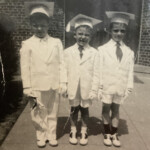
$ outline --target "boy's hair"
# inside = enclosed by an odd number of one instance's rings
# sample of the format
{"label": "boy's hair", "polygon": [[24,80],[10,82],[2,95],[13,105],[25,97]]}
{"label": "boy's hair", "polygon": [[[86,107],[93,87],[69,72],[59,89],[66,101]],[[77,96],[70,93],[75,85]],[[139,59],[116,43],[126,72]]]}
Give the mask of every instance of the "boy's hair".
{"label": "boy's hair", "polygon": [[124,23],[111,22],[109,28],[111,32],[112,29],[114,24],[118,24],[116,25],[122,24],[127,30],[127,25]]}
{"label": "boy's hair", "polygon": [[50,20],[49,17],[42,13],[36,13],[32,15],[31,15],[29,19],[30,19],[30,23],[34,22],[34,20],[39,20],[43,19],[47,20],[48,24]]}
{"label": "boy's hair", "polygon": [[91,31],[94,29],[90,29],[92,28],[86,25],[81,25],[83,26],[80,26],[75,29],[74,30],[74,34],[77,30],[78,29],[81,27],[84,27],[90,31],[91,35],[92,35],[93,32]]}

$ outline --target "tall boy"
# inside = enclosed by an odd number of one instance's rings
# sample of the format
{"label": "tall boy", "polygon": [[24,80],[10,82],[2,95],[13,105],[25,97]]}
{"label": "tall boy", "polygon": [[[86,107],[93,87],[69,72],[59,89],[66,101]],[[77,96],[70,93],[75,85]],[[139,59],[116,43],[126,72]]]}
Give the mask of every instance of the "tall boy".
{"label": "tall boy", "polygon": [[102,99],[103,104],[102,108],[102,112],[104,131],[104,144],[108,146],[114,145],[115,146],[121,146],[121,144],[118,138],[117,133],[119,121],[119,107],[122,101],[127,98],[127,97],[132,90],[133,86],[133,75],[134,57],[134,53],[128,46],[127,47],[123,41],[123,40],[126,34],[129,19],[134,19],[134,15],[132,14],[121,12],[106,12],[106,13],[109,19],[110,17],[110,32],[111,38],[107,43],[102,46],[99,47],[99,53],[98,57],[99,61],[99,70],[100,74],[99,78],[100,80],[99,91],[99,95]]}
{"label": "tall boy", "polygon": [[61,41],[48,35],[49,24],[50,18],[53,14],[54,2],[43,2],[37,1],[35,2],[30,2],[26,3],[26,6],[28,13],[33,34],[33,36],[26,40],[22,42],[22,47],[20,51],[21,59],[21,73],[23,84],[23,90],[24,94],[30,97],[30,102],[33,104],[31,110],[31,116],[36,130],[37,144],[40,148],[46,146],[46,142],[48,139],[50,146],[57,146],[58,143],[56,137],[57,114],[58,110],[59,101],[58,97],[58,93],[63,93],[66,89],[64,82],[66,82],[65,79],[63,64],[64,64],[63,59],[63,49]]}
{"label": "tall boy", "polygon": [[74,37],[76,41],[76,43],[72,46],[68,48],[64,51],[67,70],[67,87],[68,97],[71,108],[70,118],[71,124],[71,129],[69,141],[72,144],[77,144],[77,127],[76,129],[78,114],[79,110],[81,113],[82,124],[81,131],[80,144],[85,146],[88,142],[88,138],[87,127],[89,116],[89,112],[88,107],[92,104],[92,100],[96,95],[96,91],[94,90],[97,90],[93,82],[93,88],[92,85],[92,80],[94,68],[94,60],[97,53],[97,50],[89,45],[91,38],[93,27],[96,24],[100,23],[100,21],[96,19],[80,14],[79,14],[70,21],[69,25],[74,28]]}

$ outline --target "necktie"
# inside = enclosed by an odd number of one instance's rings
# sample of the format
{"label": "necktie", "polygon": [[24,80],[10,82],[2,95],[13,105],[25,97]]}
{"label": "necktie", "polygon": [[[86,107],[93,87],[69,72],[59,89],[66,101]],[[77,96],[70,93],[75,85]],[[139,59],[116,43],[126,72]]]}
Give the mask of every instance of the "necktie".
{"label": "necktie", "polygon": [[83,50],[84,48],[80,46],[78,47],[80,48],[78,48],[80,52],[80,58],[82,58],[83,54]]}
{"label": "necktie", "polygon": [[116,44],[116,55],[118,60],[121,61],[123,55],[122,51],[120,47],[120,43],[118,41]]}

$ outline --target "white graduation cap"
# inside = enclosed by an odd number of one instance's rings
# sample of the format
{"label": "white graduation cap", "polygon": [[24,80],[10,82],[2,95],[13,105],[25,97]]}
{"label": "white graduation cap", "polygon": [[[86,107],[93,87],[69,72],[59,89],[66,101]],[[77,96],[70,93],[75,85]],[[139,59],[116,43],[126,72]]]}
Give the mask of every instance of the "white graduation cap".
{"label": "white graduation cap", "polygon": [[87,16],[82,14],[78,14],[78,15],[71,19],[67,25],[66,28],[66,32],[70,32],[71,28],[72,27],[76,29],[77,27],[85,25],[88,26],[93,29],[93,26],[97,24],[102,22],[103,21]]}
{"label": "white graduation cap", "polygon": [[110,11],[106,11],[106,14],[109,19],[111,19],[110,23],[111,22],[121,23],[125,23],[127,26],[129,22],[129,20],[134,20],[135,19],[135,15],[130,13],[124,12]]}
{"label": "white graduation cap", "polygon": [[54,6],[54,2],[48,2],[36,1],[32,2],[34,1],[30,2],[25,2],[25,10],[27,15],[30,16],[36,13],[40,13],[44,14],[49,17],[53,16]]}

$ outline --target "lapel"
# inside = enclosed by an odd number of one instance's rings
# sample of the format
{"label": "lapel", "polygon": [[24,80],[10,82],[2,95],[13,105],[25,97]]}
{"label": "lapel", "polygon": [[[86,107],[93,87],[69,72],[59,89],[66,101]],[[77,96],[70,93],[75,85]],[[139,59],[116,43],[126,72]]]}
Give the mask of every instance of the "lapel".
{"label": "lapel", "polygon": [[[30,46],[31,44],[31,48],[34,53],[35,54],[36,54],[38,59],[40,59],[45,63],[49,63],[50,61],[50,59],[54,49],[54,44],[57,44],[47,35],[46,39],[45,39],[42,41],[47,43],[43,43],[43,46],[41,42],[40,44],[40,39],[34,36],[32,38]],[[45,49],[45,53],[44,51]],[[45,40],[47,41],[44,41]]]}
{"label": "lapel", "polygon": [[52,39],[54,38],[50,37],[48,39],[48,49],[46,59],[45,59],[47,64],[49,64],[50,63],[52,58],[53,58],[52,55],[54,52],[60,52],[55,49],[57,45],[56,46],[57,43]]}
{"label": "lapel", "polygon": [[111,60],[117,63],[118,63],[118,62],[115,51],[116,51],[116,43],[111,39],[108,43],[106,47],[106,51],[109,56],[110,56]]}
{"label": "lapel", "polygon": [[78,63],[80,63],[80,56],[78,48],[78,45],[76,44],[74,45],[73,45],[72,49],[72,53],[71,53],[73,58],[75,58],[73,60]]}
{"label": "lapel", "polygon": [[77,42],[72,48],[72,56],[74,59],[74,60],[77,64],[81,64],[88,60],[90,58],[91,58],[93,51],[93,50],[89,45],[85,47],[84,53],[82,59],[80,59],[80,51],[79,53]]}
{"label": "lapel", "polygon": [[123,43],[122,50],[123,51],[123,55],[120,65],[124,64],[131,54],[131,53],[126,45]]}
{"label": "lapel", "polygon": [[82,59],[80,60],[80,64],[84,63],[86,61],[90,58],[91,58],[93,51],[93,50],[89,45],[85,47],[84,53]]}
{"label": "lapel", "polygon": [[[128,57],[131,53],[129,51],[127,46],[122,42],[121,43],[121,47],[123,54],[122,58],[120,62],[118,62],[115,52],[116,47],[115,42],[111,39],[108,44],[106,48],[106,50],[108,54],[112,59],[112,61],[113,61],[120,66],[124,63],[125,63],[128,58]],[[114,52],[113,50],[114,48]]]}

